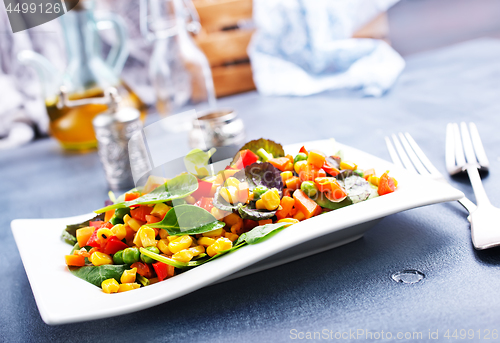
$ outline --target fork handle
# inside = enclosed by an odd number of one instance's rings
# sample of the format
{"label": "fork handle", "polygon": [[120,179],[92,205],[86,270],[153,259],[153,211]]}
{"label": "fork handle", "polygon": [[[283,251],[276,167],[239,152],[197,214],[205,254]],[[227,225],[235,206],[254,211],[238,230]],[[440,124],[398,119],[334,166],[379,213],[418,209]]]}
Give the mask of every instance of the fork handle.
{"label": "fork handle", "polygon": [[473,211],[477,209],[477,207],[474,203],[464,196],[463,198],[458,200],[458,201],[469,213],[469,214],[473,212]]}
{"label": "fork handle", "polygon": [[476,166],[468,166],[466,170],[467,170],[468,175],[472,185],[477,204],[477,206],[484,205],[491,205],[491,204],[485,191],[482,181],[480,177],[479,172]]}

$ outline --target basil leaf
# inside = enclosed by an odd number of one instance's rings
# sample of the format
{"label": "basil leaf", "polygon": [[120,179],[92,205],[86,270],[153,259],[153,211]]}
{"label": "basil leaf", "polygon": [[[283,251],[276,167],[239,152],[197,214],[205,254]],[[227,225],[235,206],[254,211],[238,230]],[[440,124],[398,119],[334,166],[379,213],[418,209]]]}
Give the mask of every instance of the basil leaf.
{"label": "basil leaf", "polygon": [[278,223],[274,224],[268,224],[256,227],[250,231],[245,233],[240,236],[235,245],[236,246],[244,242],[248,244],[256,244],[261,242],[275,234],[286,227],[292,225],[289,223]]}
{"label": "basil leaf", "polygon": [[61,239],[68,244],[73,245],[76,243],[77,243],[77,241],[76,237],[72,235],[65,230],[64,230],[62,234]]}
{"label": "basil leaf", "polygon": [[182,198],[187,196],[197,190],[198,186],[198,180],[193,174],[182,174],[168,181],[164,184],[158,187],[151,192],[131,201],[121,202],[100,209],[94,212],[97,213],[102,213],[113,209],[129,207],[134,205],[151,204],[159,203]]}
{"label": "basil leaf", "polygon": [[113,278],[119,282],[122,274],[125,270],[129,269],[129,265],[103,265],[99,266],[86,266],[75,268],[71,267],[69,269],[72,274],[98,287],[101,287],[102,282],[108,279]]}
{"label": "basil leaf", "polygon": [[352,201],[348,198],[345,199],[339,202],[333,202],[328,199],[324,194],[325,193],[319,193],[320,195],[315,199],[314,200],[318,205],[324,208],[335,210],[352,204]]}
{"label": "basil leaf", "polygon": [[238,212],[242,219],[249,219],[257,221],[269,219],[273,217],[275,215],[276,211],[257,210],[257,209],[249,207],[250,206],[246,205],[244,206],[240,206],[237,208]]}
{"label": "basil leaf", "polygon": [[204,209],[193,205],[186,204],[182,205],[176,206],[168,212],[162,221],[146,225],[150,227],[164,229],[171,235],[190,235],[199,234],[215,230],[224,227],[225,223],[218,221],[211,213]]}
{"label": "basil leaf", "polygon": [[103,221],[104,219],[104,214],[100,214],[91,219],[88,220],[81,223],[69,225],[67,225],[65,231],[67,232],[71,235],[76,237],[76,231],[77,229],[90,226],[90,221]]}

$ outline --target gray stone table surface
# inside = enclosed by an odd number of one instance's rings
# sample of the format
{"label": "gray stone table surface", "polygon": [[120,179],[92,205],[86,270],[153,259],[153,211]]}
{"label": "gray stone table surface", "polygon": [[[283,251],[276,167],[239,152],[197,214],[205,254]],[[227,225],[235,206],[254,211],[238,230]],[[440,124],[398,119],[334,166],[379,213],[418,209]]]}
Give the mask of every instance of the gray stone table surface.
{"label": "gray stone table surface", "polygon": [[[476,343],[490,332],[488,341],[493,341],[493,329],[500,335],[500,249],[478,252],[473,249],[465,210],[457,203],[446,203],[411,210],[386,217],[361,239],[338,248],[255,274],[208,287],[174,300],[143,311],[102,320],[48,327],[41,319],[10,228],[10,222],[17,218],[57,218],[87,213],[101,206],[108,194],[102,168],[96,154],[75,155],[63,154],[53,139],[42,139],[22,148],[0,152],[0,262],[0,342],[94,342],[98,341],[117,342],[139,341],[150,342],[289,342],[300,333],[329,331],[344,334],[342,341],[357,341],[349,333],[361,330],[392,335],[395,341],[397,333],[422,332],[422,341],[429,340],[429,332],[438,333],[440,341],[455,341],[444,337],[446,330],[474,330]],[[491,163],[491,172],[482,179],[491,201],[500,207],[500,40],[477,40],[438,50],[408,57],[406,69],[391,92],[381,98],[360,98],[338,93],[327,93],[304,98],[265,98],[253,92],[220,99],[220,106],[236,108],[246,123],[248,138],[269,137],[284,144],[334,137],[339,141],[389,160],[384,141],[384,135],[401,131],[410,132],[437,167],[445,176],[444,155],[445,127],[448,122],[474,121],[477,125]],[[416,284],[395,283],[390,274],[406,269],[416,269],[425,274],[425,280]],[[474,201],[472,189],[466,177],[446,178]],[[76,295],[67,302],[76,307],[84,306]],[[40,247],[40,267],[43,268],[43,251],[51,247]],[[367,340],[363,334],[358,341]]]}

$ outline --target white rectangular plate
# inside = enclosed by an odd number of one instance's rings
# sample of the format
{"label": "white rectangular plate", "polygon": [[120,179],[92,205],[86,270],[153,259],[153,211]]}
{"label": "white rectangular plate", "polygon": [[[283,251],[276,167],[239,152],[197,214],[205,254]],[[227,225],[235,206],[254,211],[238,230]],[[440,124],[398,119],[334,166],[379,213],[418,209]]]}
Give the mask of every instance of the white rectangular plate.
{"label": "white rectangular plate", "polygon": [[[399,168],[390,163],[350,147],[327,140],[293,144],[284,148],[288,153],[296,154],[301,146],[305,145],[307,149],[316,149],[333,155],[338,149],[342,150],[346,159],[359,163],[361,168],[374,168],[379,176],[388,169],[398,181],[398,188],[396,192],[336,210],[310,219],[285,229],[269,239],[259,244],[247,246],[223,257],[159,283],[133,291],[109,295],[93,285],[72,275],[65,265],[64,257],[72,248],[59,238],[66,224],[73,224],[92,218],[92,213],[72,218],[15,220],[10,224],[42,318],[48,324],[55,325],[115,316],[141,310],[176,298],[211,284],[275,266],[347,243],[361,237],[376,221],[388,215],[420,206],[461,199],[463,193],[446,184],[439,183]],[[86,303],[85,307],[76,307],[66,301],[78,293],[80,303]],[[51,247],[44,254],[43,268],[41,266],[38,252],[40,246]],[[304,241],[300,248],[296,246]]]}

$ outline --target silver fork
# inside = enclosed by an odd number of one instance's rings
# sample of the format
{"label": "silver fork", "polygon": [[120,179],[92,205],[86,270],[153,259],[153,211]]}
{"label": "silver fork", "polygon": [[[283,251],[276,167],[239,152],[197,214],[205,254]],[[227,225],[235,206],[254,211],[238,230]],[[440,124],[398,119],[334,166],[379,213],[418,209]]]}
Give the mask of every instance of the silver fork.
{"label": "silver fork", "polygon": [[[435,180],[441,182],[448,183],[444,177],[430,161],[409,133],[399,133],[398,135],[392,134],[393,145],[389,137],[385,137],[386,144],[393,163],[410,171]],[[457,201],[471,214],[478,207],[471,201],[465,197]]]}
{"label": "silver fork", "polygon": [[479,169],[488,169],[489,165],[480,137],[475,124],[469,123],[470,135],[466,123],[462,122],[460,126],[460,131],[458,124],[448,124],[446,135],[446,163],[448,172],[452,175],[463,171],[467,172],[473,188],[477,203],[477,209],[470,214],[471,230],[472,241],[476,249],[482,250],[496,246],[500,246],[500,209],[493,206],[490,202],[484,189],[479,173]]}

